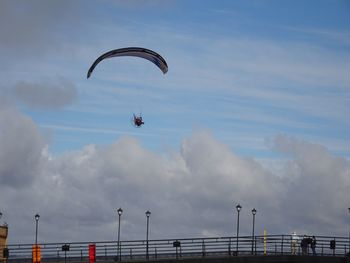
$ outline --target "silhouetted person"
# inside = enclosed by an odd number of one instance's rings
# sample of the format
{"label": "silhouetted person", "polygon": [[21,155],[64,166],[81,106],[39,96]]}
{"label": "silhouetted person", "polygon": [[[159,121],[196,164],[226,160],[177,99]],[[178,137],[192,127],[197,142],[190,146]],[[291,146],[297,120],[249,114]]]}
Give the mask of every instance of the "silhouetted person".
{"label": "silhouetted person", "polygon": [[302,255],[306,255],[307,254],[308,240],[305,234],[303,238],[304,239],[302,239],[300,244],[302,251]]}
{"label": "silhouetted person", "polygon": [[312,236],[311,241],[311,248],[314,256],[316,256],[316,240],[315,236]]}

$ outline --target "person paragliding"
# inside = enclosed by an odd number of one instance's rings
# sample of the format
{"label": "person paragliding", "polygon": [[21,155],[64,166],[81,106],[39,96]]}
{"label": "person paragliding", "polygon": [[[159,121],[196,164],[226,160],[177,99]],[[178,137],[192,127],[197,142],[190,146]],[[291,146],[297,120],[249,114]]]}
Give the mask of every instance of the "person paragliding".
{"label": "person paragliding", "polygon": [[[103,54],[96,59],[90,67],[87,73],[87,78],[90,78],[96,66],[102,61],[109,58],[127,56],[137,57],[145,59],[151,62],[155,65],[165,74],[167,73],[168,67],[167,63],[163,57],[154,51],[145,48],[137,47],[129,47],[125,48],[116,49],[112,50]],[[133,113],[133,123],[135,127],[141,127],[144,123],[141,115],[137,116]]]}
{"label": "person paragliding", "polygon": [[136,128],[137,127],[142,127],[140,126],[144,125],[143,119],[141,115],[139,116],[135,116],[137,115],[133,114],[133,122]]}

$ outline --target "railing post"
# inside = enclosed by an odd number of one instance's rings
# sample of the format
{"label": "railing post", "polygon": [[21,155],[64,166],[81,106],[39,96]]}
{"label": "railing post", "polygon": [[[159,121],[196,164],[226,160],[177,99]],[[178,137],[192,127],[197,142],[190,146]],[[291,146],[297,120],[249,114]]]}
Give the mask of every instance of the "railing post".
{"label": "railing post", "polygon": [[283,256],[283,252],[284,240],[284,235],[282,235],[281,249],[281,253]]}
{"label": "railing post", "polygon": [[204,238],[202,241],[202,256],[205,257],[205,247]]}
{"label": "railing post", "polygon": [[130,259],[134,258],[133,257],[132,252],[132,248],[130,248]]}
{"label": "railing post", "polygon": [[228,249],[228,255],[231,255],[231,238],[229,238]]}

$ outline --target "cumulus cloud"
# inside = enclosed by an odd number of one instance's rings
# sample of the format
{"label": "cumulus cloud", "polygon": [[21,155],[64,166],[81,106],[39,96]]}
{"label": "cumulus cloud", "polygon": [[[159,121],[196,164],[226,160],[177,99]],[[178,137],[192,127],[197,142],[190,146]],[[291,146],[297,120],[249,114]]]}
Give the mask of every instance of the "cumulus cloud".
{"label": "cumulus cloud", "polygon": [[62,78],[58,78],[50,81],[36,82],[38,83],[30,82],[25,82],[23,81],[17,84],[13,88],[13,93],[16,98],[20,101],[28,106],[35,108],[42,109],[56,109],[61,108],[72,103],[77,97],[77,90],[74,83],[66,79]]}
{"label": "cumulus cloud", "polygon": [[41,155],[44,145],[43,139],[38,132],[37,126],[33,122],[32,120],[16,111],[11,108],[0,108],[0,179],[1,187],[11,186],[17,188],[22,188],[32,183],[40,170]]}
{"label": "cumulus cloud", "polygon": [[342,233],[344,226],[340,222],[346,222],[346,215],[344,212],[349,205],[350,195],[348,190],[350,186],[350,162],[344,158],[332,155],[324,146],[303,141],[283,135],[278,135],[274,140],[274,149],[290,157],[285,166],[284,173],[284,184],[287,186],[284,195],[285,203],[288,204],[285,214],[295,225],[304,231],[308,230],[319,231],[321,225],[326,226],[336,232]]}
{"label": "cumulus cloud", "polygon": [[1,111],[1,123],[7,123],[6,129],[2,128],[0,135],[1,148],[0,169],[0,192],[2,196],[0,205],[10,226],[10,243],[32,242],[32,231],[27,226],[37,211],[41,214],[39,241],[116,240],[117,217],[116,209],[121,206],[124,210],[122,217],[122,239],[143,239],[145,231],[145,210],[152,211],[150,238],[177,238],[214,235],[219,236],[228,236],[235,235],[235,204],[239,203],[243,206],[241,227],[242,234],[249,235],[251,230],[251,210],[254,206],[258,210],[256,230],[259,235],[265,228],[270,233],[289,233],[294,230],[309,233],[343,235],[347,214],[342,212],[347,207],[350,165],[345,159],[334,156],[324,147],[284,136],[277,136],[271,142],[272,148],[282,154],[288,154],[289,158],[282,170],[284,175],[277,175],[263,167],[254,159],[242,158],[208,132],[196,132],[190,137],[183,139],[179,149],[164,153],[156,153],[144,148],[138,140],[130,136],[122,137],[113,144],[105,146],[89,145],[78,151],[71,152],[56,157],[50,156],[37,129],[30,119],[18,113]]}

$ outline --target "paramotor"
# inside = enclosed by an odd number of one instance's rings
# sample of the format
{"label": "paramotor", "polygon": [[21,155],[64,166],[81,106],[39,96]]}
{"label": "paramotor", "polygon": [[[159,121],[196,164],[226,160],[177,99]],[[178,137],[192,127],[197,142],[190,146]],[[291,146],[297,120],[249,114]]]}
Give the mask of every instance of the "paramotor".
{"label": "paramotor", "polygon": [[135,127],[141,127],[144,123],[141,115],[139,116],[135,116],[137,115],[133,114],[133,123]]}
{"label": "paramotor", "polygon": [[[105,59],[109,58],[125,56],[139,57],[148,60],[153,63],[165,74],[167,73],[168,69],[167,63],[163,57],[157,53],[151,50],[145,48],[137,47],[128,47],[126,48],[115,49],[105,53],[98,57],[93,63],[89,69],[87,73],[87,78],[89,78],[97,65]],[[141,127],[144,123],[141,115],[137,116],[133,113],[133,123],[135,127]]]}

